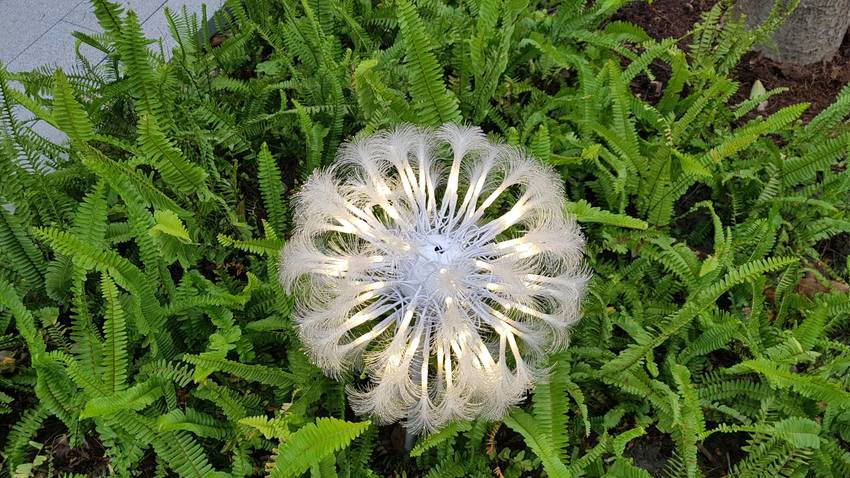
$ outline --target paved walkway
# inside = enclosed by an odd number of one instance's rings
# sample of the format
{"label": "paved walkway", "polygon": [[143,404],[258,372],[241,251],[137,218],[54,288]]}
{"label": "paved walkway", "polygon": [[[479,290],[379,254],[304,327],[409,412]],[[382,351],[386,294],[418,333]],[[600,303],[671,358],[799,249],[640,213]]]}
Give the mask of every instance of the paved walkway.
{"label": "paved walkway", "polygon": [[[76,61],[76,41],[71,32],[102,33],[89,0],[0,0],[0,60],[9,71],[27,71],[46,65],[70,70]],[[179,12],[184,5],[190,13],[197,13],[200,19],[202,4],[206,4],[209,17],[223,4],[225,0],[117,0],[128,10],[135,11],[142,24],[142,28],[148,38],[163,39],[167,54],[173,45],[164,11],[165,6],[174,12]],[[50,140],[59,143],[67,139],[64,134],[43,121],[39,120],[30,125],[33,130]],[[98,63],[106,56],[101,52],[87,45],[80,45],[80,52],[94,63]],[[33,114],[19,106],[15,106],[15,115],[21,120],[32,118]]]}
{"label": "paved walkway", "polygon": [[[97,33],[101,31],[88,0],[0,0],[0,60],[10,71],[26,71],[44,65],[58,66],[66,69],[73,65],[75,56],[75,38],[70,35],[75,31]],[[209,16],[222,4],[224,0],[119,0],[125,7],[136,12],[148,38],[169,38],[169,32],[164,13],[165,7],[177,12],[185,5],[190,12],[195,12],[200,16],[202,3],[206,3]],[[103,54],[84,44],[80,51],[92,61],[101,61]]]}

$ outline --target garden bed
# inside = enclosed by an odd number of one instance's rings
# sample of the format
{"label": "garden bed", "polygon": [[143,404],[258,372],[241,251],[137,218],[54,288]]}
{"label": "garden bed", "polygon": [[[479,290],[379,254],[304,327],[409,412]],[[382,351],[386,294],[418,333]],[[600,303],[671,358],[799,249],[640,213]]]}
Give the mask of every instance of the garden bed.
{"label": "garden bed", "polygon": [[[832,59],[801,67],[780,64],[757,52],[747,53],[737,67],[735,79],[741,83],[741,87],[735,96],[733,101],[741,101],[746,99],[754,82],[759,79],[767,90],[784,86],[789,90],[771,98],[761,113],[768,114],[790,105],[808,101],[812,106],[801,116],[805,120],[810,119],[834,102],[842,88],[850,82],[850,35],[846,35],[839,51]],[[615,15],[614,19],[631,22],[644,28],[649,35],[658,40],[669,38],[681,39],[680,44],[685,49],[689,42],[688,33],[700,19],[700,15],[716,4],[716,0],[655,0],[648,4],[636,2],[623,8]]]}
{"label": "garden bed", "polygon": [[[606,2],[310,2],[229,1],[231,21],[208,49],[197,44],[197,22],[180,14],[170,19],[178,47],[170,61],[149,47],[137,16],[101,0],[94,2],[104,35],[86,40],[110,55],[99,70],[0,72],[0,203],[16,204],[15,212],[0,208],[0,429],[4,474],[44,476],[51,472],[153,476],[450,476],[541,477],[762,476],[771,464],[770,476],[850,476],[848,379],[850,182],[846,176],[850,90],[834,99],[847,74],[845,44],[841,56],[806,73],[787,71],[754,53],[730,52],[728,41],[744,28],[730,16],[712,27],[694,24],[715,2],[658,0],[605,12]],[[428,186],[416,160],[398,168],[371,166],[341,186],[316,172],[333,164],[342,145],[410,122],[429,129],[456,122],[480,125],[499,154],[485,155],[479,138],[463,163],[509,165],[468,185],[477,168],[463,168],[455,193],[470,215],[487,198],[475,225],[504,224],[491,248],[466,237],[485,258],[462,257],[483,270],[446,283],[396,270],[421,264],[403,240],[362,242],[375,222],[416,210],[437,211],[447,181]],[[404,329],[380,300],[410,300],[410,281],[427,280],[430,309],[403,317],[419,331],[439,329],[451,303],[458,335],[443,334],[441,347],[413,339],[383,361],[368,360]],[[363,413],[363,394],[384,368],[400,383],[372,413]],[[370,160],[386,154],[396,166],[428,149],[376,142],[355,150]],[[14,114],[22,107],[66,133],[68,143],[52,144]],[[747,102],[754,80],[792,89],[759,110],[759,98]],[[449,273],[455,257],[437,269],[449,230],[434,247],[413,250],[432,270]],[[441,430],[414,436],[423,410],[430,410]],[[568,251],[562,248],[574,218],[585,240]],[[473,288],[486,306],[467,311],[471,293],[455,295],[456,283]],[[520,202],[552,209],[523,224]],[[331,248],[312,243],[328,230],[342,237]],[[688,57],[687,43],[702,34],[704,52]],[[498,186],[506,177],[534,179],[535,191],[522,184]],[[453,157],[440,145],[434,153],[445,171]],[[580,266],[594,273],[582,299]],[[460,387],[456,402],[443,401],[452,383]],[[474,336],[482,345],[471,353],[462,347]],[[502,253],[528,261],[507,266]],[[352,186],[375,173],[383,180]],[[320,311],[306,328],[305,312]]]}

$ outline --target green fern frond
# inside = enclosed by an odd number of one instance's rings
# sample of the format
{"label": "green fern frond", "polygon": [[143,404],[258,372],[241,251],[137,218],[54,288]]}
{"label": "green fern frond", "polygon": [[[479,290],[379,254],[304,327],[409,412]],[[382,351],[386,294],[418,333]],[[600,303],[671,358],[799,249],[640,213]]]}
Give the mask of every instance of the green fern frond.
{"label": "green fern frond", "polygon": [[739,119],[745,116],[755,108],[760,107],[760,105],[765,104],[773,96],[787,92],[789,88],[782,87],[778,87],[753,96],[751,92],[751,97],[738,104],[734,112],[734,118]]}
{"label": "green fern frond", "polygon": [[703,382],[697,387],[697,392],[701,400],[715,402],[741,397],[745,397],[757,400],[766,400],[774,394],[769,386],[757,380],[734,377],[730,377],[724,374],[712,374],[702,378]]}
{"label": "green fern frond", "polygon": [[128,164],[114,161],[95,149],[89,148],[83,151],[82,160],[83,164],[102,178],[113,188],[118,191],[131,191],[140,196],[149,204],[159,209],[167,209],[175,212],[182,217],[190,216],[191,214],[158,188],[150,179]]}
{"label": "green fern frond", "polygon": [[644,358],[650,351],[665,341],[689,323],[700,312],[712,304],[724,293],[733,287],[753,279],[765,273],[781,269],[797,262],[797,258],[769,258],[746,263],[728,272],[723,279],[696,294],[695,298],[689,300],[676,312],[666,317],[658,328],[658,332],[652,339],[630,345],[615,358],[604,365],[601,371],[603,375],[611,374],[627,369]]}
{"label": "green fern frond", "polygon": [[215,308],[239,309],[244,306],[244,302],[233,297],[228,297],[220,295],[206,294],[202,295],[181,298],[169,304],[163,308],[163,315],[167,317],[178,316],[196,310],[201,310]]}
{"label": "green fern frond", "polygon": [[455,454],[453,454],[443,459],[432,468],[423,478],[460,478],[467,475],[467,469],[462,462],[462,458]]}
{"label": "green fern frond", "polygon": [[37,359],[41,353],[45,353],[45,346],[41,338],[34,318],[32,314],[26,307],[13,286],[2,278],[0,278],[0,307],[10,311],[15,320],[15,325],[19,332],[26,342],[30,353]]}
{"label": "green fern frond", "polygon": [[205,450],[192,436],[185,432],[178,431],[176,432],[165,432],[159,435],[152,443],[157,453],[165,460],[169,467],[178,473],[182,477],[203,478],[219,476],[207,459]]}
{"label": "green fern frond", "polygon": [[687,367],[675,363],[671,368],[671,373],[678,387],[681,399],[680,418],[676,431],[673,435],[677,449],[677,455],[683,462],[685,469],[684,477],[693,478],[700,476],[697,460],[698,451],[697,446],[699,441],[698,437],[705,429],[705,421],[698,396],[691,382],[691,374]]}
{"label": "green fern frond", "polygon": [[687,346],[679,353],[678,362],[685,364],[694,358],[706,355],[711,352],[724,348],[731,340],[740,336],[741,332],[741,326],[736,320],[718,324],[713,324],[699,336],[695,339],[689,342]]}
{"label": "green fern frond", "polygon": [[560,459],[558,455],[558,451],[551,441],[551,436],[542,431],[539,423],[529,414],[519,409],[516,409],[504,419],[504,423],[523,437],[526,443],[542,462],[544,469],[550,477],[557,478],[569,478],[571,475],[565,465]]}
{"label": "green fern frond", "polygon": [[793,330],[794,336],[804,350],[811,350],[815,347],[819,340],[823,338],[827,331],[825,327],[829,309],[824,305],[820,305],[810,312],[803,322]]}
{"label": "green fern frond", "polygon": [[267,221],[272,225],[274,231],[278,237],[283,237],[286,230],[287,218],[286,207],[283,201],[284,190],[280,172],[275,159],[271,154],[266,144],[264,143],[257,157],[258,163],[258,180],[260,191],[262,195],[267,217]]}
{"label": "green fern frond", "polygon": [[[0,197],[6,204],[15,204],[15,214],[19,216],[24,223],[28,225],[30,218],[30,208],[29,201],[26,195],[26,186],[29,182],[29,176],[19,161],[19,153],[18,148],[13,139],[4,134],[0,133],[0,173],[4,179],[0,184]],[[2,86],[2,76],[0,76],[0,91]]]}
{"label": "green fern frond", "polygon": [[716,429],[707,431],[701,435],[702,440],[708,435],[718,432],[729,433],[733,433],[742,431],[767,435],[782,439],[791,445],[800,448],[818,448],[821,443],[821,439],[819,435],[821,428],[816,421],[801,417],[790,417],[768,425],[744,426],[733,426],[722,424]]}
{"label": "green fern frond", "polygon": [[121,306],[118,295],[118,289],[108,275],[102,274],[101,288],[106,304],[105,319],[103,327],[104,331],[104,342],[103,346],[104,358],[104,365],[103,380],[106,388],[114,393],[122,390],[126,387],[128,360],[128,353],[127,348],[128,342],[124,312]]}
{"label": "green fern frond", "polygon": [[71,140],[75,142],[82,142],[89,141],[93,136],[93,126],[88,117],[86,112],[76,99],[67,78],[64,74],[61,69],[56,69],[55,76],[53,102],[53,114],[57,124],[62,131],[66,133]]}
{"label": "green fern frond", "polygon": [[123,13],[123,6],[119,3],[113,2],[106,0],[91,0],[95,15],[101,28],[109,34],[119,34],[122,28],[121,17]]}
{"label": "green fern frond", "polygon": [[816,116],[804,127],[803,134],[793,139],[799,142],[811,140],[814,135],[826,131],[828,132],[843,121],[845,121],[847,116],[850,111],[850,86],[845,85],[838,94],[834,102]]}
{"label": "green fern frond", "polygon": [[192,381],[193,375],[189,367],[183,364],[172,362],[162,359],[150,362],[139,367],[139,374],[136,378],[143,379],[156,377],[173,382],[180,387],[187,387]]}
{"label": "green fern frond", "polygon": [[60,362],[56,360],[56,355],[52,356],[48,354],[38,354],[37,359],[37,378],[34,389],[36,395],[42,404],[66,426],[73,432],[80,427],[79,417],[85,397],[79,395],[77,388]]}
{"label": "green fern frond", "polygon": [[264,436],[269,439],[276,438],[283,440],[287,439],[291,434],[288,428],[288,424],[286,420],[280,417],[269,418],[263,415],[245,417],[238,420],[239,424],[258,430]]}
{"label": "green fern frond", "polygon": [[539,382],[535,387],[533,395],[533,415],[541,433],[548,435],[551,445],[555,450],[560,460],[566,460],[568,440],[567,431],[567,414],[568,410],[567,391],[567,383],[569,379],[564,370],[564,366],[558,360],[556,355],[553,361],[554,365],[549,371],[548,378]]}
{"label": "green fern frond", "polygon": [[114,251],[101,249],[67,232],[52,228],[36,228],[35,232],[36,236],[45,241],[58,252],[67,255],[72,255],[77,263],[87,268],[95,268],[109,272],[122,287],[135,292],[147,299],[153,298],[153,294],[143,273],[138,267]]}
{"label": "green fern frond", "polygon": [[16,216],[4,207],[0,205],[0,250],[11,262],[11,266],[34,288],[40,288],[44,281],[44,275],[46,271],[46,264],[43,256],[26,231],[24,226]]}
{"label": "green fern frond", "polygon": [[618,227],[643,230],[647,229],[648,225],[645,221],[625,215],[611,212],[592,205],[585,200],[583,199],[574,202],[568,202],[566,206],[566,211],[575,217],[578,222],[599,223]]}
{"label": "green fern frond", "polygon": [[120,390],[110,395],[96,397],[89,400],[86,404],[79,418],[88,418],[112,415],[129,410],[138,411],[143,409],[161,397],[163,392],[162,387],[162,381],[157,377],[144,381],[124,390]]}
{"label": "green fern frond", "polygon": [[610,444],[611,450],[616,456],[621,457],[625,451],[629,443],[629,442],[646,434],[646,430],[642,427],[638,426],[623,432],[611,438]]}
{"label": "green fern frond", "polygon": [[545,163],[549,163],[551,156],[551,143],[548,129],[545,123],[540,125],[537,132],[533,137],[530,148],[532,155],[536,158]]}
{"label": "green fern frond", "polygon": [[812,400],[825,402],[836,407],[845,407],[850,406],[850,392],[840,383],[817,376],[797,374],[778,363],[767,358],[758,358],[744,361],[728,369],[728,373],[740,373],[755,372],[765,377],[772,386],[780,388],[790,389]]}
{"label": "green fern frond", "polygon": [[196,389],[193,395],[200,399],[207,400],[220,409],[229,420],[235,422],[245,417],[250,413],[259,413],[260,409],[259,403],[255,398],[252,402],[250,395],[249,397],[242,396],[229,387],[219,385],[208,379]]}
{"label": "green fern frond", "polygon": [[274,258],[278,255],[283,244],[282,240],[276,239],[261,239],[237,240],[223,234],[219,234],[217,238],[220,244],[226,247],[232,247],[250,253]]}
{"label": "green fern frond", "polygon": [[202,196],[207,190],[205,181],[207,176],[206,172],[200,167],[189,162],[180,150],[173,145],[159,127],[153,117],[148,115],[142,117],[139,126],[139,147],[146,158],[160,173],[167,184],[172,188],[184,194],[191,194],[196,193]]}
{"label": "green fern frond", "polygon": [[157,430],[161,432],[166,431],[186,431],[200,437],[221,439],[226,436],[228,432],[227,428],[224,423],[207,414],[198,411],[192,408],[188,408],[184,411],[179,409],[171,411],[159,417],[156,422]]}
{"label": "green fern frond", "polygon": [[846,132],[834,138],[826,138],[815,145],[806,153],[798,157],[792,157],[783,163],[781,173],[782,184],[787,187],[792,187],[814,178],[817,173],[826,169],[837,160],[845,156],[850,142],[850,133]]}
{"label": "green fern frond", "polygon": [[168,357],[174,353],[174,344],[170,331],[164,326],[162,310],[146,275],[135,265],[113,250],[103,249],[81,240],[70,233],[50,228],[40,228],[35,230],[36,236],[47,242],[59,253],[73,256],[76,263],[84,267],[108,272],[118,285],[130,291],[136,299],[136,306],[141,314],[134,314],[142,333],[153,338],[156,353]]}
{"label": "green fern frond", "polygon": [[684,244],[678,243],[670,244],[668,240],[653,240],[652,245],[648,246],[645,250],[646,257],[653,261],[661,264],[668,270],[680,278],[680,279],[685,286],[690,288],[696,282],[699,271],[699,262],[692,250]]}
{"label": "green fern frond", "polygon": [[584,472],[587,467],[601,458],[611,447],[611,438],[606,432],[599,437],[599,442],[585,453],[572,461],[568,469],[570,476],[574,475],[578,475]]}
{"label": "green fern frond", "polygon": [[699,92],[697,98],[690,105],[683,115],[677,119],[671,132],[672,143],[677,144],[691,125],[708,106],[711,102],[726,98],[734,92],[735,87],[731,80],[724,78],[715,78],[715,81],[706,89]]}
{"label": "green fern frond", "polygon": [[21,418],[13,425],[6,438],[4,448],[5,464],[11,476],[17,467],[25,462],[26,459],[25,455],[31,441],[42,426],[45,419],[49,416],[49,412],[46,407],[41,404],[37,404],[22,413]]}
{"label": "green fern frond", "polygon": [[245,364],[225,359],[209,358],[198,355],[184,355],[183,360],[198,367],[216,371],[220,371],[234,375],[245,380],[258,382],[275,387],[286,389],[291,388],[295,382],[291,374],[278,369],[268,367],[256,364]]}
{"label": "green fern frond", "polygon": [[308,424],[294,433],[280,446],[269,476],[273,478],[283,478],[299,476],[311,467],[349,445],[352,441],[368,429],[372,423],[368,421],[354,423],[327,417],[317,419],[315,423]]}
{"label": "green fern frond", "polygon": [[608,473],[604,476],[612,478],[653,478],[647,470],[638,467],[632,464],[628,461],[626,459],[620,458],[608,469]]}
{"label": "green fern frond", "polygon": [[728,138],[707,153],[707,157],[716,164],[730,156],[747,148],[760,137],[766,134],[777,132],[798,119],[809,106],[807,103],[785,107],[763,120],[757,120],[737,130]]}
{"label": "green fern frond", "polygon": [[461,119],[458,104],[457,98],[447,90],[443,82],[442,71],[433,51],[433,46],[427,35],[424,25],[413,3],[409,0],[396,0],[399,30],[405,43],[406,51],[406,64],[409,70],[409,87],[420,122],[426,125],[437,125],[449,122],[457,122]]}
{"label": "green fern frond", "polygon": [[314,122],[308,111],[298,102],[294,101],[301,131],[305,138],[306,152],[306,160],[302,168],[303,175],[306,177],[322,165],[322,156],[325,146],[324,142],[329,130],[320,123]]}
{"label": "green fern frond", "polygon": [[139,116],[155,116],[159,119],[164,118],[165,114],[154,70],[151,64],[151,55],[147,46],[149,42],[145,37],[136,13],[130,10],[124,18],[121,27],[120,34],[117,40],[117,50],[126,69],[131,93],[135,102],[136,110]]}
{"label": "green fern frond", "polygon": [[410,456],[415,457],[420,456],[427,451],[453,438],[462,432],[470,430],[472,426],[468,421],[455,421],[450,423],[440,430],[432,434],[426,436],[419,440],[410,452]]}

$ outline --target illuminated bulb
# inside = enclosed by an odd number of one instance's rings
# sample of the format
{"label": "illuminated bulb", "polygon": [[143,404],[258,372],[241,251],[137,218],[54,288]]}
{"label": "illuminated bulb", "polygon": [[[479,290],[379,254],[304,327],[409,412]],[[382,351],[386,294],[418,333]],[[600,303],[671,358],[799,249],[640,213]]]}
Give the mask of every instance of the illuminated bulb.
{"label": "illuminated bulb", "polygon": [[386,282],[384,281],[378,281],[367,285],[366,290],[375,290],[380,289],[386,286]]}
{"label": "illuminated bulb", "polygon": [[510,210],[503,218],[503,222],[508,225],[511,225],[518,221],[522,216],[526,212],[524,208],[519,206],[516,206]]}
{"label": "illuminated bulb", "polygon": [[377,191],[381,197],[383,199],[387,199],[392,193],[392,191],[387,187],[385,183],[381,182],[377,184]]}
{"label": "illuminated bulb", "polygon": [[562,182],[556,173],[513,147],[490,142],[479,129],[447,124],[437,131],[406,126],[368,136],[353,144],[341,145],[336,165],[314,172],[295,197],[296,232],[282,252],[279,278],[288,292],[297,292],[294,318],[302,341],[312,360],[334,378],[364,363],[371,382],[366,388],[349,391],[353,410],[383,423],[401,420],[411,433],[431,432],[454,420],[498,419],[525,396],[539,370],[534,362],[545,354],[527,354],[527,350],[548,352],[564,345],[567,329],[577,318],[588,275],[575,258],[582,256],[583,240],[574,222],[565,215]]}
{"label": "illuminated bulb", "polygon": [[401,354],[392,354],[387,362],[388,369],[389,368],[393,369],[397,369],[401,366],[402,360],[402,358]]}

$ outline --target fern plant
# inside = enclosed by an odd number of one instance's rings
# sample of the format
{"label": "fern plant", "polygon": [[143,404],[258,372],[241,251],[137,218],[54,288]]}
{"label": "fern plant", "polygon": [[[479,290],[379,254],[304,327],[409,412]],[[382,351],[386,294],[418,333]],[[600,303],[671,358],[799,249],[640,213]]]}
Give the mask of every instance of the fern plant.
{"label": "fern plant", "polygon": [[[847,346],[850,214],[848,160],[850,89],[806,124],[801,121],[806,105],[791,105],[769,114],[755,110],[774,90],[735,104],[739,84],[730,76],[743,54],[788,15],[782,4],[759,30],[750,31],[723,1],[708,11],[685,39],[654,40],[637,26],[610,19],[626,0],[568,1],[445,0],[295,1],[230,0],[213,16],[166,11],[175,47],[170,52],[144,37],[137,15],[108,0],[90,0],[103,33],[76,33],[77,39],[107,55],[98,66],[84,61],[69,70],[0,71],[0,326],[0,410],[7,424],[1,437],[4,473],[181,476],[576,476],[603,477],[850,476],[850,350]],[[292,301],[277,284],[279,250],[292,234],[290,199],[313,169],[329,164],[341,142],[402,122],[432,125],[447,121],[476,123],[493,139],[526,149],[559,172],[569,197],[566,207],[587,232],[587,260],[594,273],[581,321],[571,332],[569,348],[552,356],[530,397],[502,422],[455,422],[406,446],[400,429],[376,425],[352,412],[344,389],[362,384],[362,376],[327,377],[305,357],[292,324]],[[662,82],[659,99],[642,98],[632,86],[643,78]],[[93,459],[72,469],[56,453],[63,444]],[[35,121],[44,121],[68,137],[57,145],[41,135]],[[207,43],[208,21],[224,33]],[[666,451],[647,463],[646,456],[656,447]]]}

